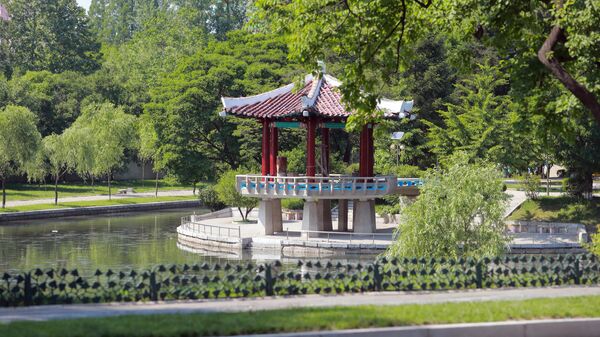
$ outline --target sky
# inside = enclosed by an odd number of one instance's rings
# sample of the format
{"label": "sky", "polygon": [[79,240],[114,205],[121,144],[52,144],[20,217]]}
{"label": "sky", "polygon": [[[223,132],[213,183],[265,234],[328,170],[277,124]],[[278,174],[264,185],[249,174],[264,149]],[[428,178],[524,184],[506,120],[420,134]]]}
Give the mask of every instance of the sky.
{"label": "sky", "polygon": [[89,7],[91,2],[91,0],[77,0],[77,3],[81,6],[85,8],[86,10],[90,8]]}

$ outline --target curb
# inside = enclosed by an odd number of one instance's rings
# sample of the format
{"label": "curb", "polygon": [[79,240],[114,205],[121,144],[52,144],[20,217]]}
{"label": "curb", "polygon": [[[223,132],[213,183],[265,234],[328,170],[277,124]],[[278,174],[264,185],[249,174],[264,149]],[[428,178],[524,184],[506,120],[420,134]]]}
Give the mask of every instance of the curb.
{"label": "curb", "polygon": [[18,212],[10,213],[0,214],[0,223],[5,222],[20,220],[42,219],[72,216],[95,215],[99,214],[120,213],[147,210],[154,210],[165,209],[182,208],[200,206],[199,200],[183,200],[181,201],[153,202],[148,203],[124,205],[98,206],[71,208],[54,209],[46,210]]}
{"label": "curb", "polygon": [[373,336],[382,337],[508,337],[586,337],[595,337],[600,336],[600,318],[577,318],[572,319],[533,320],[529,321],[513,321],[435,325],[382,328],[328,331],[314,331],[294,333],[250,335],[244,336],[265,337],[297,337],[301,336],[320,337],[369,337]]}

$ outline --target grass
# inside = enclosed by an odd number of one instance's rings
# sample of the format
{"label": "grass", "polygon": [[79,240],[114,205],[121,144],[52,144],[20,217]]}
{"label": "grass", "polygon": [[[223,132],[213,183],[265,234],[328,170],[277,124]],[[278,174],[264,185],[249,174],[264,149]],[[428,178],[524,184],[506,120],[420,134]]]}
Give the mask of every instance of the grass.
{"label": "grass", "polygon": [[17,212],[30,211],[43,210],[67,208],[74,208],[96,206],[128,205],[135,204],[139,204],[155,202],[180,201],[183,200],[193,200],[198,198],[195,196],[170,196],[168,197],[149,197],[127,198],[122,198],[110,200],[83,201],[75,202],[69,202],[59,203],[58,205],[50,204],[40,204],[12,207],[8,207],[4,209],[0,209],[0,213],[5,212]]}
{"label": "grass", "polygon": [[[7,184],[7,200],[15,201],[20,200],[24,200],[47,199],[54,198],[54,185],[50,184],[36,185],[38,184]],[[59,198],[66,197],[100,195],[108,195],[108,187],[105,182],[99,181],[93,186],[88,184],[74,183],[59,184],[58,188]],[[132,180],[130,181],[116,181],[112,183],[112,193],[115,194],[120,189],[133,188],[135,192],[154,192],[155,188],[155,180]],[[191,190],[193,186],[167,182],[163,180],[159,180],[159,191],[180,190]]]}
{"label": "grass", "polygon": [[76,319],[41,322],[16,322],[0,326],[0,336],[6,337],[51,336],[69,337],[74,336],[99,337],[151,336],[174,337],[184,336],[229,335],[347,329],[433,324],[481,322],[557,318],[600,317],[600,296],[509,301],[469,302],[416,305],[382,306],[367,306],[293,309],[232,313],[186,314],[173,314]]}
{"label": "grass", "polygon": [[526,200],[509,218],[509,220],[525,220],[548,221],[575,223],[581,223],[592,229],[600,224],[600,198],[597,197],[590,201],[581,201],[567,197],[543,197],[537,200]]}

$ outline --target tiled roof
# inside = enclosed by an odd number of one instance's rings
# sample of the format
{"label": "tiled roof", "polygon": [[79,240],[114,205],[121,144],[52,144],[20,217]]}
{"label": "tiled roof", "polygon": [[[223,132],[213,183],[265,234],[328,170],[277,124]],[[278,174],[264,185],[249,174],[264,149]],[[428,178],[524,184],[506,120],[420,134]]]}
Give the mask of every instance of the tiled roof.
{"label": "tiled roof", "polygon": [[[224,108],[222,115],[231,115],[254,118],[269,118],[276,119],[288,117],[301,116],[305,110],[312,115],[316,115],[335,118],[346,118],[353,113],[345,108],[341,101],[341,95],[337,87],[341,85],[340,81],[328,75],[317,79],[309,75],[305,79],[305,84],[302,89],[294,93],[292,84],[258,95],[248,97],[234,98],[223,97],[222,101]],[[412,101],[397,101],[382,99],[377,107],[384,112],[386,118],[406,118],[412,107]]]}

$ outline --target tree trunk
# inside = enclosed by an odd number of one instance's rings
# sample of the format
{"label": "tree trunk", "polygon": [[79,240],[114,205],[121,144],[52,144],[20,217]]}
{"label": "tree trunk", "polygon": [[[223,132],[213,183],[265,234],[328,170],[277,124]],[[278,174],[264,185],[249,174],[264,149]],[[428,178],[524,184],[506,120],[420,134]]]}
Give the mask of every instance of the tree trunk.
{"label": "tree trunk", "polygon": [[142,187],[144,187],[145,171],[145,164],[143,160],[141,161],[142,165],[142,172],[141,183]]}
{"label": "tree trunk", "polygon": [[94,177],[93,173],[92,175],[91,173],[91,182],[92,192],[95,192]]}
{"label": "tree trunk", "polygon": [[240,207],[238,207],[238,210],[242,218],[243,223],[244,222],[246,221],[246,217],[242,211]]}
{"label": "tree trunk", "polygon": [[109,200],[112,200],[111,191],[111,173],[109,173],[108,176],[108,188],[109,196]]}
{"label": "tree trunk", "polygon": [[2,181],[2,207],[4,210],[6,203],[6,196],[5,183],[5,179],[3,176]]}
{"label": "tree trunk", "polygon": [[[584,86],[575,80],[564,68],[557,58],[553,56],[548,57],[554,49],[557,43],[565,38],[562,28],[558,26],[554,26],[537,54],[538,58],[544,66],[550,70],[551,72],[563,85],[567,89],[591,112],[597,123],[600,127],[600,104],[595,96]],[[562,3],[561,1],[557,7],[562,7]]]}
{"label": "tree trunk", "polygon": [[[193,195],[196,195],[196,186],[197,182],[195,180],[193,183]],[[240,211],[241,213],[241,210]]]}
{"label": "tree trunk", "polygon": [[157,170],[156,174],[155,185],[155,197],[158,197],[159,184],[158,179],[159,181],[159,173]]}
{"label": "tree trunk", "polygon": [[58,201],[58,186],[59,176],[57,173],[55,176],[54,192],[55,196],[54,204],[57,205]]}

